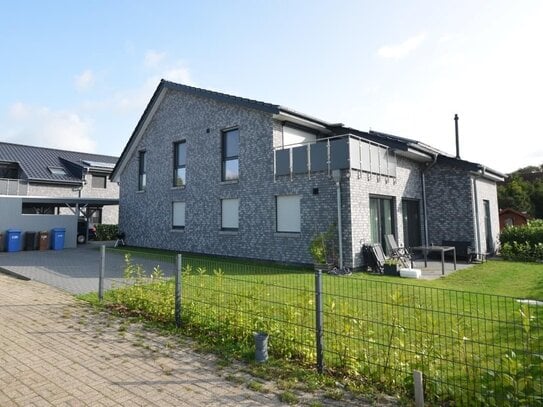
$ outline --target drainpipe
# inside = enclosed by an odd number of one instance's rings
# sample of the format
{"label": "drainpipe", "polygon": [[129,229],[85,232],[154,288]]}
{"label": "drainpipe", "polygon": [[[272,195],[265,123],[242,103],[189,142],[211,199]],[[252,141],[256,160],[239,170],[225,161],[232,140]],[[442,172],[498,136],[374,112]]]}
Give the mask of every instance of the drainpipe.
{"label": "drainpipe", "polygon": [[438,154],[435,154],[432,163],[424,168],[421,173],[422,190],[423,206],[424,231],[425,245],[427,246],[429,245],[428,228],[428,221],[427,216],[428,212],[427,207],[426,193],[425,180],[425,173],[437,163]]}
{"label": "drainpipe", "polygon": [[480,230],[479,207],[479,203],[477,187],[477,181],[478,175],[474,175],[472,179],[474,195],[475,205],[475,215],[476,233],[476,237],[477,243],[476,241],[477,251],[477,257],[479,260],[482,252],[480,234]]}
{"label": "drainpipe", "polygon": [[341,200],[341,191],[340,184],[341,174],[340,170],[334,170],[332,173],[333,179],[335,180],[336,188],[337,206],[337,210],[338,224],[337,222],[338,229],[339,251],[339,268],[342,269],[343,267],[343,254],[342,233]]}

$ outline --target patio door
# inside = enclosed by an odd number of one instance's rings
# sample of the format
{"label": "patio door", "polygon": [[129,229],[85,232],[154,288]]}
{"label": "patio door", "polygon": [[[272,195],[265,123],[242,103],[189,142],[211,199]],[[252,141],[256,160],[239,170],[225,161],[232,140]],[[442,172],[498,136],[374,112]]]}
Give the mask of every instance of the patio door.
{"label": "patio door", "polygon": [[393,203],[393,198],[382,198],[372,197],[370,200],[370,219],[371,239],[373,243],[380,243],[385,251],[386,250],[385,235],[390,234],[394,234]]}
{"label": "patio door", "polygon": [[413,247],[421,245],[421,232],[420,209],[420,202],[417,200],[402,200],[403,231],[404,243],[404,247]]}
{"label": "patio door", "polygon": [[491,226],[490,208],[489,201],[487,200],[483,200],[484,211],[484,215],[486,244],[486,253],[493,253],[494,251]]}

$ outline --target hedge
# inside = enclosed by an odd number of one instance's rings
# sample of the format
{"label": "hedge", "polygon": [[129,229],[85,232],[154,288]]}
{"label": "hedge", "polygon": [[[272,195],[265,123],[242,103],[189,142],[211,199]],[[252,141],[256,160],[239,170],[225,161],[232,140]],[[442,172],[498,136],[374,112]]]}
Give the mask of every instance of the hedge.
{"label": "hedge", "polygon": [[543,260],[543,220],[529,221],[527,225],[519,226],[511,226],[507,227],[501,232],[500,237],[501,248],[500,252],[503,258],[507,260],[522,261],[539,261]]}
{"label": "hedge", "polygon": [[97,224],[96,227],[96,240],[101,241],[115,240],[117,238],[118,230],[118,225],[110,224]]}

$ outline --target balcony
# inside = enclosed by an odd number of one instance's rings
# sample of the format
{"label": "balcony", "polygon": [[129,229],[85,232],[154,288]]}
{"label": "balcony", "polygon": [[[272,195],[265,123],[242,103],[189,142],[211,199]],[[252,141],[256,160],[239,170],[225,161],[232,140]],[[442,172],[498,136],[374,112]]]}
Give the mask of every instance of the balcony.
{"label": "balcony", "polygon": [[274,177],[291,176],[304,174],[310,177],[312,173],[325,172],[330,175],[333,170],[345,170],[349,169],[356,170],[362,173],[366,173],[370,176],[374,174],[379,177],[383,176],[396,180],[396,155],[388,147],[350,134],[343,135],[322,139],[311,142],[276,148],[274,152]]}
{"label": "balcony", "polygon": [[16,179],[0,178],[0,195],[26,196],[28,193],[28,185],[27,181]]}

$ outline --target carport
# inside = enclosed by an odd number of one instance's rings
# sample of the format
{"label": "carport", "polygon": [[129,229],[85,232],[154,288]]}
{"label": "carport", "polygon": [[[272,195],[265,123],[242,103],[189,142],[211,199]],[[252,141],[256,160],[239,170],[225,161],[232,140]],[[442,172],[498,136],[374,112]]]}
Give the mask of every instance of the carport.
{"label": "carport", "polygon": [[95,211],[107,206],[119,204],[119,199],[78,197],[43,197],[21,196],[5,196],[0,198],[0,233],[11,228],[16,228],[25,231],[50,230],[56,227],[62,227],[66,229],[65,247],[77,247],[78,223],[81,218],[87,223],[85,241],[88,241],[88,223],[90,218]]}

